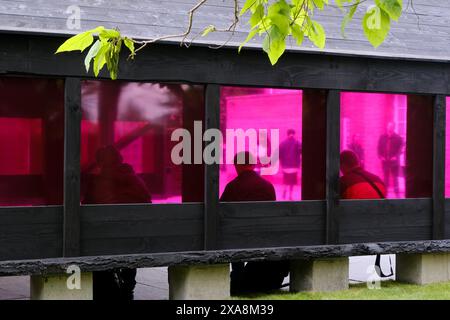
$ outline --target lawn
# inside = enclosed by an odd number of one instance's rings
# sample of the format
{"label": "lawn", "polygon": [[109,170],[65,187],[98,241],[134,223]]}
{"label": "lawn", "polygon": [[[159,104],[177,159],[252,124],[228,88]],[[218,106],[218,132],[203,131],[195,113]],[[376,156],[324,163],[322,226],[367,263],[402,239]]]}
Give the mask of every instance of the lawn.
{"label": "lawn", "polygon": [[450,300],[450,282],[419,286],[417,285],[405,284],[392,281],[383,281],[380,289],[368,289],[366,284],[355,284],[351,285],[349,290],[330,292],[313,292],[292,293],[281,291],[275,292],[272,294],[260,295],[256,295],[237,297],[237,299],[250,299],[273,300]]}

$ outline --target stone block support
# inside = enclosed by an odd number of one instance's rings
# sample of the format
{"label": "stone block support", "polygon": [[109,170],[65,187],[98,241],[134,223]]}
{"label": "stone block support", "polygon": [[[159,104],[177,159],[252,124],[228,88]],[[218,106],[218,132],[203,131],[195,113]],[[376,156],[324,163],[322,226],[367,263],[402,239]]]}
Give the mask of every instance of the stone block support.
{"label": "stone block support", "polygon": [[349,283],[349,259],[347,258],[320,259],[312,260],[296,260],[291,262],[290,283],[290,292],[308,291],[312,291],[316,292],[321,291],[335,291],[348,289]]}
{"label": "stone block support", "polygon": [[427,253],[425,254],[397,254],[396,259],[396,280],[403,282],[422,285],[426,284],[450,281],[450,253]]}
{"label": "stone block support", "polygon": [[172,300],[217,300],[228,299],[230,296],[230,268],[229,264],[217,264],[213,265],[170,266],[168,270],[169,290],[169,298]]}
{"label": "stone block support", "polygon": [[92,273],[81,273],[75,281],[72,281],[76,275],[65,274],[49,275],[42,276],[38,275],[31,276],[30,295],[31,300],[93,300],[93,286]]}

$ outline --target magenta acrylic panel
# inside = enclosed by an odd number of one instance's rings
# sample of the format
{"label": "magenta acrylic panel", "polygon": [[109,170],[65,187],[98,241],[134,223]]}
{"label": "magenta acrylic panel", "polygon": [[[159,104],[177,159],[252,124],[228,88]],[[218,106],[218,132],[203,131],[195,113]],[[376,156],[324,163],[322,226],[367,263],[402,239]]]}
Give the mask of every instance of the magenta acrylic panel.
{"label": "magenta acrylic panel", "polygon": [[[357,155],[363,169],[379,177],[384,183],[387,189],[386,198],[405,198],[405,177],[406,155],[405,151],[407,132],[407,95],[372,93],[364,93],[342,92],[341,97],[341,150],[353,150]],[[383,152],[394,149],[389,144],[391,139],[383,139],[389,132],[402,140],[402,146],[398,150],[389,155],[390,160],[383,160],[386,156]]]}
{"label": "magenta acrylic panel", "polygon": [[0,77],[0,206],[28,206],[51,205],[62,205],[63,201],[64,115],[64,84],[63,80],[25,78],[17,77]]}
{"label": "magenta acrylic panel", "polygon": [[[268,164],[261,164],[259,160],[262,156],[273,156],[275,152],[280,150],[280,146],[288,137],[288,130],[295,132],[291,137],[298,145],[300,149],[297,160],[301,162],[302,120],[302,90],[259,88],[223,87],[221,91],[221,130],[224,138],[223,151],[223,163],[220,167],[220,194],[222,194],[227,184],[238,176],[231,161],[226,162],[226,156],[230,159],[239,152],[248,151],[258,160],[255,170],[263,178],[271,183],[275,187],[277,201],[301,200],[301,165],[294,168],[283,167],[276,158],[270,165],[277,168],[271,174],[261,174],[261,169]],[[240,130],[246,131],[250,130],[256,133],[256,143],[252,143],[248,137],[244,146],[238,146],[236,138],[233,148],[229,146],[231,140],[226,140],[227,130]],[[297,157],[297,154],[284,154],[288,158]],[[271,133],[278,132],[278,136]],[[288,174],[290,179],[285,179]]]}
{"label": "magenta acrylic panel", "polygon": [[177,143],[170,140],[173,131],[180,128],[192,128],[194,121],[202,121],[204,116],[204,91],[202,86],[101,81],[84,81],[82,87],[81,169],[81,186],[82,204],[101,203],[105,204],[120,203],[166,203],[201,202],[203,198],[203,165],[175,165],[171,158],[171,149]]}
{"label": "magenta acrylic panel", "polygon": [[446,198],[450,198],[450,97],[447,97],[446,100],[446,152],[445,173],[445,196]]}

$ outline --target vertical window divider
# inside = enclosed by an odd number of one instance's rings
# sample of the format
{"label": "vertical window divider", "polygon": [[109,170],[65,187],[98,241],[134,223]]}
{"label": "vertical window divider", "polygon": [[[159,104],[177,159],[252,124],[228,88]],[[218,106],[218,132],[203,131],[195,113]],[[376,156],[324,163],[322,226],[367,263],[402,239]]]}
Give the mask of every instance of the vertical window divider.
{"label": "vertical window divider", "polygon": [[326,145],[326,244],[337,244],[339,241],[339,219],[337,209],[339,201],[339,177],[340,155],[340,90],[329,90],[327,100],[326,123],[327,136]]}
{"label": "vertical window divider", "polygon": [[63,257],[80,256],[80,167],[80,143],[81,121],[81,80],[78,78],[71,78],[69,77],[65,79],[65,104],[64,155],[64,202],[63,235]]}
{"label": "vertical window divider", "polygon": [[437,95],[434,97],[433,116],[433,193],[432,197],[433,205],[433,219],[432,238],[436,240],[445,239],[445,158],[445,152],[446,144],[445,140],[446,120],[446,97],[443,95]]}
{"label": "vertical window divider", "polygon": [[[219,163],[214,163],[212,164],[205,164],[204,187],[204,250],[210,250],[217,249],[218,236],[219,202]],[[210,84],[206,86],[205,113],[205,121],[204,130],[211,129],[220,129],[220,86],[215,84]]]}

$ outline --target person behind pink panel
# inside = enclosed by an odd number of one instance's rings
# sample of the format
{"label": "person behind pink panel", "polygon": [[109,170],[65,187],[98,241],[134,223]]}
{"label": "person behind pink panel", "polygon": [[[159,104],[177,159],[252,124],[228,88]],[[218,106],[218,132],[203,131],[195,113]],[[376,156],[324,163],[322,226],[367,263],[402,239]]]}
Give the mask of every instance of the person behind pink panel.
{"label": "person behind pink panel", "polygon": [[386,129],[386,133],[382,134],[379,139],[378,144],[378,156],[381,162],[382,167],[384,176],[384,183],[387,189],[389,189],[391,177],[392,177],[393,185],[396,198],[400,197],[398,177],[399,177],[400,165],[400,156],[402,152],[403,146],[403,140],[400,135],[395,132],[395,126],[393,122],[389,122]]}
{"label": "person behind pink panel", "polygon": [[[83,199],[83,204],[115,204],[138,203],[151,203],[151,197],[149,192],[144,183],[135,173],[132,166],[124,162],[121,154],[113,145],[99,148],[96,153],[96,162],[101,172],[89,183]],[[133,300],[135,284],[136,269],[118,269],[114,270],[93,272],[93,292],[94,300]]]}
{"label": "person behind pink panel", "polygon": [[386,189],[384,184],[379,177],[363,169],[360,165],[360,161],[356,153],[350,150],[344,150],[340,156],[340,169],[342,173],[340,180],[340,187],[341,199],[382,199],[386,198]]}
{"label": "person behind pink panel", "polygon": [[[264,261],[260,262],[251,262],[245,263],[241,262],[232,264],[231,281],[231,294],[240,294],[254,292],[265,292],[278,289],[282,287],[283,281],[289,272],[289,262],[285,261]],[[272,184],[263,178],[255,172],[256,159],[249,151],[244,151],[236,154],[234,158],[234,164],[237,175],[237,177],[228,183],[220,199],[222,201],[275,201],[276,197],[275,190]]]}
{"label": "person behind pink panel", "polygon": [[294,129],[287,129],[287,137],[284,141],[280,143],[279,150],[279,158],[282,170],[283,176],[283,198],[287,200],[293,200],[293,192],[294,186],[298,184],[298,174],[301,169],[302,145],[295,136],[296,133]]}

